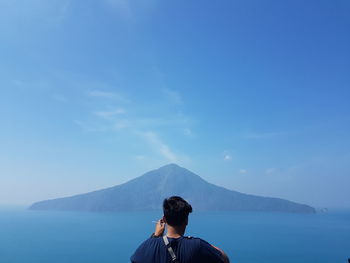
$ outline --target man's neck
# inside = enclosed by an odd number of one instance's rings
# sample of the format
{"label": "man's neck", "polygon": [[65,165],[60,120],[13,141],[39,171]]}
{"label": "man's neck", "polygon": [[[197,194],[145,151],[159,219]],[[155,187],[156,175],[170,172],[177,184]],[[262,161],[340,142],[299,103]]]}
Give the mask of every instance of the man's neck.
{"label": "man's neck", "polygon": [[167,225],[167,237],[172,238],[178,238],[184,235],[186,227],[186,225],[182,226],[173,226]]}

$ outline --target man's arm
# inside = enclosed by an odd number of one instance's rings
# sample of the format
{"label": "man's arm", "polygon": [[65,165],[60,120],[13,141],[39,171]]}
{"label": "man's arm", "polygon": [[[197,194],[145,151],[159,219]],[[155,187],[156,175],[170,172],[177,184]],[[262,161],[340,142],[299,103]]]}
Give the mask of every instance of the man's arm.
{"label": "man's arm", "polygon": [[224,263],[230,263],[230,261],[226,253],[221,249],[213,245],[212,244],[213,247],[221,252]]}
{"label": "man's arm", "polygon": [[201,239],[200,242],[200,247],[201,261],[204,262],[226,263],[228,263],[230,262],[228,257],[225,252],[224,252],[220,249],[216,247]]}
{"label": "man's arm", "polygon": [[159,220],[158,220],[156,224],[155,230],[153,236],[158,237],[162,236],[164,232],[165,228],[165,223],[163,218]]}

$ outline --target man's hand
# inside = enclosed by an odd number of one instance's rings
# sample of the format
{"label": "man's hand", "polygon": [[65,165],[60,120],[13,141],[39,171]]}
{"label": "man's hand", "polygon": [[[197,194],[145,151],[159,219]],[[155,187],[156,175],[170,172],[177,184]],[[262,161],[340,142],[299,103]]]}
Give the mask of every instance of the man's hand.
{"label": "man's hand", "polygon": [[163,235],[165,228],[165,223],[163,219],[160,219],[157,223],[155,229],[154,236],[157,236],[158,237]]}

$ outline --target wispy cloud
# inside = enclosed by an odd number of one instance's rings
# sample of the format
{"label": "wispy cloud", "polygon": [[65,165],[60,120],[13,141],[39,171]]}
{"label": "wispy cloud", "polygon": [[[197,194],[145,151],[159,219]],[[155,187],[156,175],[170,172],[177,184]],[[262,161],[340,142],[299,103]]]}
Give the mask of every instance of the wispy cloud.
{"label": "wispy cloud", "polygon": [[[158,127],[161,128],[173,126],[176,127],[183,124],[182,120],[177,118],[156,118],[158,117],[149,118],[130,116],[125,108],[117,108],[113,110],[95,111],[92,113],[101,121],[93,122],[75,122],[86,131],[97,132],[104,132],[108,131],[113,132],[127,132],[128,134],[135,135],[147,142],[151,149],[170,162],[190,161],[188,157],[184,156],[179,156],[171,149],[169,145],[162,140],[159,135],[154,129]],[[187,136],[191,136],[192,132],[189,128],[185,128],[184,132]],[[141,160],[145,159],[144,156],[137,155],[135,158]],[[99,125],[102,121],[103,125]],[[150,132],[149,129],[153,129]]]}
{"label": "wispy cloud", "polygon": [[[84,131],[91,132],[100,132],[113,131],[117,132],[124,131],[130,134],[133,134],[141,138],[148,143],[153,150],[159,154],[168,161],[173,162],[178,162],[179,158],[170,148],[168,144],[163,141],[155,131],[149,131],[145,132],[144,129],[147,127],[155,127],[151,125],[159,121],[158,119],[154,119],[134,118],[126,116],[127,114],[126,110],[122,108],[116,108],[118,109],[107,111],[96,111],[92,113],[103,121],[104,119],[106,125],[100,125],[100,122],[83,122],[75,121]],[[134,157],[138,160],[142,160],[145,159],[143,155],[137,155]]]}
{"label": "wispy cloud", "polygon": [[241,174],[246,174],[248,171],[245,169],[240,169],[239,172]]}
{"label": "wispy cloud", "polygon": [[117,101],[126,103],[130,102],[128,99],[121,95],[115,92],[106,91],[98,90],[91,90],[88,92],[88,96],[97,98],[112,99]]}
{"label": "wispy cloud", "polygon": [[225,150],[224,152],[223,150],[223,161],[228,162],[232,161],[233,158],[231,152],[229,150]]}
{"label": "wispy cloud", "polygon": [[223,159],[225,160],[223,161],[231,161],[232,160],[232,156],[228,154],[225,154]]}
{"label": "wispy cloud", "polygon": [[[157,89],[158,100],[153,100],[152,102],[136,100],[131,101],[127,98],[114,90],[113,86],[103,83],[102,84],[97,82],[97,84],[87,86],[84,93],[90,98],[88,102],[89,107],[96,108],[90,111],[91,115],[87,119],[87,121],[77,122],[85,131],[102,132],[116,132],[121,136],[136,136],[135,139],[140,139],[144,141],[152,151],[157,153],[169,162],[190,162],[189,158],[180,153],[176,154],[171,145],[163,140],[160,134],[164,134],[169,130],[176,130],[182,133],[182,135],[188,137],[193,136],[193,132],[190,127],[191,127],[193,120],[181,111],[183,101],[179,92],[170,89],[164,88]],[[134,155],[137,160],[143,159],[138,155]],[[173,107],[166,107],[171,103]],[[164,109],[159,112],[159,108]]]}
{"label": "wispy cloud", "polygon": [[117,109],[109,111],[98,111],[94,112],[95,115],[102,118],[107,120],[111,120],[116,116],[126,114],[126,110],[125,110],[122,108],[117,108]]}
{"label": "wispy cloud", "polygon": [[148,132],[138,132],[138,134],[139,134],[147,140],[154,149],[166,159],[171,162],[177,162],[179,159],[175,153],[170,149],[168,145],[163,142],[156,133],[150,131]]}

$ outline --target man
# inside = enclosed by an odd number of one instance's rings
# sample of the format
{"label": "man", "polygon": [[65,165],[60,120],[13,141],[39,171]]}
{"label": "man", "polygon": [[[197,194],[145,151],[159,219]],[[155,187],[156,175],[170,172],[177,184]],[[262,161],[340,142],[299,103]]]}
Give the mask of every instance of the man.
{"label": "man", "polygon": [[[151,237],[142,243],[131,257],[131,262],[136,263],[166,263],[170,262],[177,263],[229,263],[229,260],[226,254],[221,250],[211,245],[207,242],[199,238],[185,237],[184,235],[188,222],[188,217],[192,210],[192,206],[180,197],[174,196],[164,200],[163,205],[163,210],[164,214],[163,218],[158,221],[154,232]],[[167,233],[163,236],[166,225],[167,227]]]}

